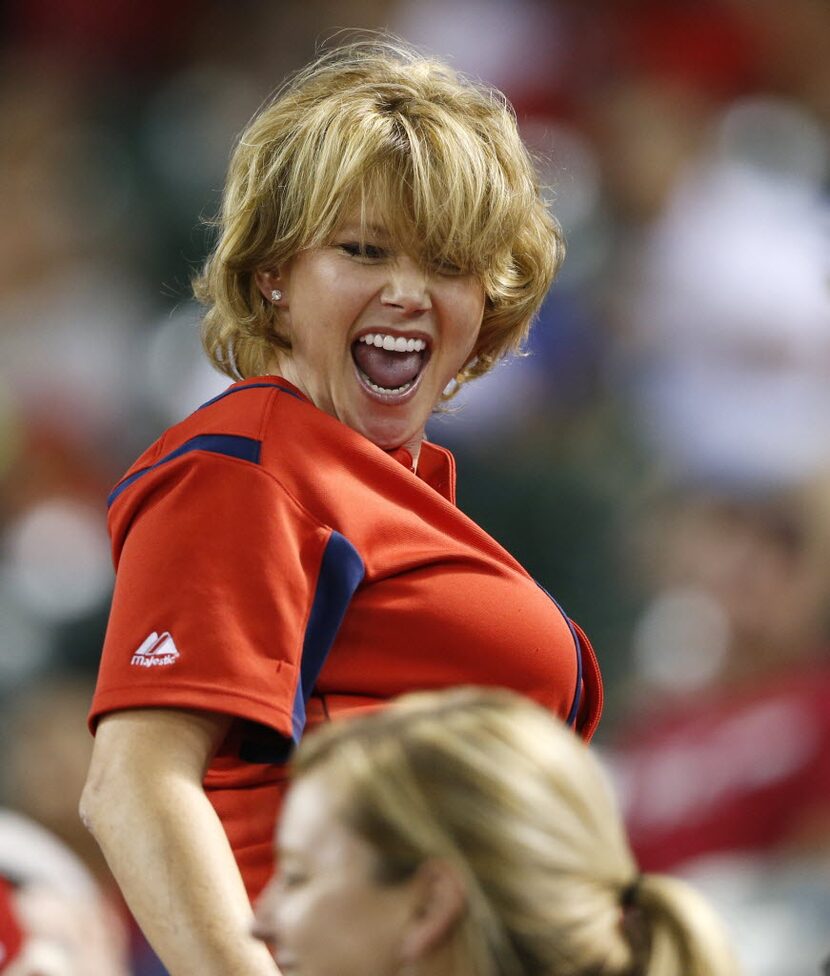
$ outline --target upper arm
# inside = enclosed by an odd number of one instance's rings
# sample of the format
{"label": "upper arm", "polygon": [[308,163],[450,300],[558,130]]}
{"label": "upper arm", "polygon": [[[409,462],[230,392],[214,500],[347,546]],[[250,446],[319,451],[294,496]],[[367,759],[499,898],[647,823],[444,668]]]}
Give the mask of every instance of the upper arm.
{"label": "upper arm", "polygon": [[193,451],[144,475],[125,489],[112,505],[110,522],[118,566],[97,688],[90,717],[93,727],[106,714],[153,707],[226,713],[269,727],[290,738],[306,633],[330,530],[315,523],[263,469],[247,462]]}
{"label": "upper arm", "polygon": [[166,777],[170,776],[201,785],[208,764],[227,733],[232,717],[224,714],[179,709],[143,708],[113,712],[101,718],[98,727],[82,807],[85,820],[93,813],[96,801],[121,790],[129,783],[143,783],[147,788],[155,784],[162,788]]}

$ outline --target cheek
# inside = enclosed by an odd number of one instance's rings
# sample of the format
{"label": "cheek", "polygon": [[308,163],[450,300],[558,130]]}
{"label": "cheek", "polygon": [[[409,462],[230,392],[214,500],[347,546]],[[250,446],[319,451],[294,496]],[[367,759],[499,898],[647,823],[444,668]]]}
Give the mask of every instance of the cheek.
{"label": "cheek", "polygon": [[[400,958],[402,916],[393,899],[353,889],[347,894],[323,898],[305,906],[294,915],[295,948],[308,964],[309,976],[386,976],[397,971]],[[321,939],[321,918],[325,934]],[[316,968],[312,975],[312,962]]]}
{"label": "cheek", "polygon": [[276,928],[279,938],[287,940],[301,938],[309,926],[319,908],[319,900],[306,894],[283,894],[276,906],[275,915],[277,922]]}
{"label": "cheek", "polygon": [[272,941],[275,937],[277,926],[277,913],[280,905],[277,886],[273,880],[264,890],[257,901],[255,907],[255,917],[253,927],[253,931],[256,937],[263,940]]}
{"label": "cheek", "polygon": [[479,286],[472,287],[468,285],[456,289],[454,294],[449,296],[449,307],[452,308],[455,321],[455,329],[458,339],[459,345],[463,345],[470,351],[474,346],[479,334],[485,307],[485,297],[483,288]]}

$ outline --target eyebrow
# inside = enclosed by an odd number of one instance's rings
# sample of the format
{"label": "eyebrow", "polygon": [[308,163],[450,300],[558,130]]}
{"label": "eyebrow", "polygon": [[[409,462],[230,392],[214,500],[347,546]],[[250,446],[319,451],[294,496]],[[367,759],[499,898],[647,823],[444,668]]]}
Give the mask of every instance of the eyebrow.
{"label": "eyebrow", "polygon": [[340,227],[337,233],[341,233],[352,232],[359,233],[364,231],[368,234],[388,240],[391,239],[390,231],[384,226],[372,223],[363,226],[359,220],[347,222]]}

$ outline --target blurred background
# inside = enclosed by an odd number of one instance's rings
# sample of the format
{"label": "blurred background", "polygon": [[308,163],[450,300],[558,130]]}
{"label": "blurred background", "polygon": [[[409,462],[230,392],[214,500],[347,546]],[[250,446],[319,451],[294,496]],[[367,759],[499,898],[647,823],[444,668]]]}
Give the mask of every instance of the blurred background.
{"label": "blurred background", "polygon": [[[830,295],[830,6],[823,0],[226,0],[5,0],[0,6],[0,183],[3,205],[0,233],[0,805],[48,828],[111,893],[105,867],[77,819],[77,800],[91,745],[84,725],[113,580],[105,524],[105,495],[129,464],[161,430],[228,385],[202,358],[188,280],[205,255],[233,138],[272,90],[338,28],[390,29],[509,94],[569,243],[567,262],[542,311],[527,352],[467,389],[430,433],[459,457],[460,505],[512,551],[591,635],[606,679],[609,704],[597,743],[614,777],[642,865],[689,877],[711,897],[731,928],[749,976],[814,976],[830,949]],[[135,931],[128,961],[135,976],[162,973]]]}

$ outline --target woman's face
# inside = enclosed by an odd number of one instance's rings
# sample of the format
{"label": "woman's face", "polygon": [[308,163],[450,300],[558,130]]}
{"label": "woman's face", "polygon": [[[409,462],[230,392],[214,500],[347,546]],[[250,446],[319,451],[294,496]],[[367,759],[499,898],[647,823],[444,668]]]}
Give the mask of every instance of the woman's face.
{"label": "woman's face", "polygon": [[405,445],[416,457],[427,420],[445,388],[473,354],[482,321],[485,298],[482,282],[473,276],[455,273],[451,267],[425,271],[411,256],[394,251],[382,222],[369,220],[362,246],[360,217],[356,212],[343,223],[329,245],[300,252],[273,273],[260,272],[257,279],[266,298],[278,287],[281,325],[292,341],[292,352],[273,365],[274,369],[305,392],[317,406],[388,451]]}
{"label": "woman's face", "polygon": [[257,904],[255,934],[271,943],[278,967],[285,976],[392,976],[401,969],[403,940],[417,905],[416,884],[407,882],[391,885],[380,884],[373,878],[374,856],[369,845],[345,826],[337,816],[334,804],[338,789],[324,773],[315,772],[298,780],[288,793],[280,821],[277,842],[278,871]]}

